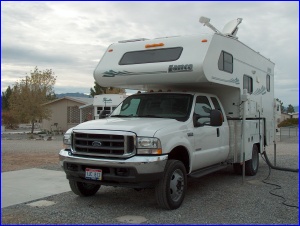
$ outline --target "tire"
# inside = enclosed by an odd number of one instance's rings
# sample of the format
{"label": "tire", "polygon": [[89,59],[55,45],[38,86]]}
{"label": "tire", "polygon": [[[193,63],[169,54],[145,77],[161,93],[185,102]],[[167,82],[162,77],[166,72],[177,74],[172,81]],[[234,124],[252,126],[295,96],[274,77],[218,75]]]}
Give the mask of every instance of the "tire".
{"label": "tire", "polygon": [[168,160],[165,167],[165,171],[163,176],[155,188],[156,199],[159,206],[165,209],[171,210],[176,209],[180,206],[183,201],[186,191],[187,185],[187,181],[186,170],[184,165],[181,161],[175,160]]}
{"label": "tire", "polygon": [[242,169],[243,171],[242,167],[244,167],[239,163],[233,163],[233,167],[235,174],[240,175],[242,175]]}
{"label": "tire", "polygon": [[252,152],[252,159],[246,161],[245,166],[245,174],[249,176],[253,176],[257,173],[259,165],[259,153],[257,145],[253,145]]}
{"label": "tire", "polygon": [[71,180],[69,180],[69,184],[72,191],[77,195],[83,197],[89,196],[93,196],[99,189],[101,185],[97,185],[88,183],[78,182]]}

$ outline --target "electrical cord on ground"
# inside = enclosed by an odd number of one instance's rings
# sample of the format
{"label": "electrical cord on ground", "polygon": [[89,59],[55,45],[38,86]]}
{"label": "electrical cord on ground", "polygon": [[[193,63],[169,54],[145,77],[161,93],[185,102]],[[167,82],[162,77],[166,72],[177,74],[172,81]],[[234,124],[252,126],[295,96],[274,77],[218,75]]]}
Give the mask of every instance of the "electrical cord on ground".
{"label": "electrical cord on ground", "polygon": [[263,154],[265,158],[265,160],[269,167],[271,167],[273,169],[285,171],[294,172],[299,172],[299,169],[284,168],[282,167],[273,166],[271,162],[269,160],[267,156],[266,151],[264,151]]}
{"label": "electrical cord on ground", "polygon": [[[267,155],[261,155],[263,160],[266,162],[269,167],[269,171],[268,175],[264,180],[263,178],[262,182],[269,185],[275,186],[277,187],[270,191],[269,192],[270,194],[275,196],[278,197],[282,198],[283,200],[282,204],[286,206],[299,209],[299,207],[294,205],[287,204],[286,202],[287,200],[282,196],[278,195],[272,192],[276,190],[282,189],[283,188],[279,185],[273,183],[267,182],[265,181],[270,177],[271,173],[271,168],[272,168],[268,163],[266,159],[263,157]],[[283,170],[286,171],[295,172],[297,171]],[[280,168],[279,166],[278,168]],[[283,169],[285,169],[284,167]]]}

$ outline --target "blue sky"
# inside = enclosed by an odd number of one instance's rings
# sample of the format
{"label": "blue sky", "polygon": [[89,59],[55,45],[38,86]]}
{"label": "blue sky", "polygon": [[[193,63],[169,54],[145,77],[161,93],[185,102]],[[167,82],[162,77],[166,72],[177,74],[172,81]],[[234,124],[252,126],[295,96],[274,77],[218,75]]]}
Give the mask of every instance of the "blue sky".
{"label": "blue sky", "polygon": [[1,2],[1,47],[2,51],[1,74],[1,92],[5,91],[8,86],[23,78],[38,65],[39,70],[52,69],[57,77],[55,88],[55,93],[77,92],[88,93],[94,82],[93,71],[107,47],[112,43],[122,40],[138,38],[152,38],[177,35],[184,35],[204,33],[209,33],[212,31],[198,22],[201,15],[211,18],[211,23],[220,30],[228,21],[238,18],[243,18],[238,33],[239,40],[273,61],[275,65],[275,97],[281,99],[286,107],[289,104],[298,105],[299,99],[299,2],[204,2],[93,2],[29,2]]}

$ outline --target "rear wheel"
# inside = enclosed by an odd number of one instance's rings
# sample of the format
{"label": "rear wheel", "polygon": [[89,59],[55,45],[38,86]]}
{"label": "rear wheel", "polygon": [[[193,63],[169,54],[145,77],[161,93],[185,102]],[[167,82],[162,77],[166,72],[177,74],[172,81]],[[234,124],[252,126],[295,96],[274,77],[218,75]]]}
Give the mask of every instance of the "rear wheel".
{"label": "rear wheel", "polygon": [[247,161],[246,160],[245,167],[245,174],[249,176],[253,176],[256,175],[257,171],[258,171],[259,163],[259,153],[257,145],[253,145],[252,154],[252,159],[251,159]]}
{"label": "rear wheel", "polygon": [[186,171],[185,167],[181,161],[175,160],[168,160],[165,167],[165,171],[163,176],[156,187],[155,186],[156,200],[160,207],[167,209],[176,209],[180,206],[183,201],[185,195],[187,184],[187,180]]}
{"label": "rear wheel", "polygon": [[95,194],[99,189],[101,185],[97,185],[88,183],[78,182],[71,180],[69,180],[70,187],[73,192],[77,195],[81,196],[82,197],[87,196],[91,196]]}
{"label": "rear wheel", "polygon": [[[252,159],[249,160],[245,162],[245,174],[249,176],[253,176],[257,173],[259,165],[259,154],[257,145],[253,145],[252,152]],[[242,175],[243,169],[243,165],[239,163],[234,163],[233,166],[234,172],[239,175]]]}

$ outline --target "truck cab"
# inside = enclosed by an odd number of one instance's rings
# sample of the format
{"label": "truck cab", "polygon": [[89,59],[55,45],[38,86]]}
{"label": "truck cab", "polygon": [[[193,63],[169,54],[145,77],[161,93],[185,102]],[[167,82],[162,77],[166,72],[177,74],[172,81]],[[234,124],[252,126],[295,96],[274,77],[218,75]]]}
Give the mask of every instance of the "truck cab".
{"label": "truck cab", "polygon": [[[167,161],[171,160],[180,162],[184,168],[184,173],[178,179],[185,190],[186,182],[185,176],[200,169],[214,165],[219,165],[227,159],[229,151],[228,137],[229,131],[221,104],[216,96],[203,93],[171,92],[151,92],[131,95],[124,100],[113,112],[110,116],[105,119],[85,122],[69,130],[65,136],[65,144],[70,145],[60,152],[61,163],[69,180],[84,183],[92,183],[96,185],[114,185],[138,188],[155,187],[163,176]],[[97,179],[87,177],[87,173],[91,173],[100,170]]]}

